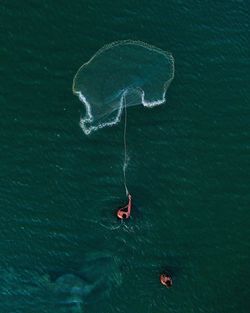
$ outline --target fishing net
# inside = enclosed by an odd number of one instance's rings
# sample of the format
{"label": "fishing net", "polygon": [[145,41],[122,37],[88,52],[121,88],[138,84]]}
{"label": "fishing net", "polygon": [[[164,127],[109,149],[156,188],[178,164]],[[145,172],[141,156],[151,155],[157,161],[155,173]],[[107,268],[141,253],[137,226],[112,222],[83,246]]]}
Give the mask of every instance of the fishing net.
{"label": "fishing net", "polygon": [[166,99],[166,92],[170,84],[174,77],[174,61],[173,57],[170,53],[155,47],[139,41],[126,40],[112,43],[105,46],[95,53],[95,54],[88,62],[83,64],[77,72],[73,81],[73,93],[78,96],[80,100],[85,106],[85,113],[80,121],[80,125],[85,134],[90,134],[91,132],[106,126],[112,126],[119,122],[124,107],[142,104],[145,107],[153,107],[164,103]]}

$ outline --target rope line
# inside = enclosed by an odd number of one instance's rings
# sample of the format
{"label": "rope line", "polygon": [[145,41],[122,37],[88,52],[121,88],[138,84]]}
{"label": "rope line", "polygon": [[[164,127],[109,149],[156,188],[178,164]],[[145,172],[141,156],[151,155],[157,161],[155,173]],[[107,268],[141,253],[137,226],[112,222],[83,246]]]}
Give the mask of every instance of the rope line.
{"label": "rope line", "polygon": [[123,135],[124,149],[124,161],[123,168],[124,184],[126,195],[127,197],[129,193],[130,192],[128,192],[126,176],[126,171],[128,159],[127,156],[127,144],[126,140],[127,124],[127,112],[126,101],[126,97],[124,94],[123,98],[124,112],[124,131]]}

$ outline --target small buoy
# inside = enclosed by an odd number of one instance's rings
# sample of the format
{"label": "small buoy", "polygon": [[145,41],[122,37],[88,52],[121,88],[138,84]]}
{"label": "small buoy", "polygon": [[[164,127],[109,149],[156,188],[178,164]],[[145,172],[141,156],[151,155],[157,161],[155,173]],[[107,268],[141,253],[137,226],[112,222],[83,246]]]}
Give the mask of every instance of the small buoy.
{"label": "small buoy", "polygon": [[161,284],[162,284],[168,288],[172,287],[173,282],[171,277],[169,275],[165,274],[161,274],[160,276],[160,280]]}
{"label": "small buoy", "polygon": [[117,217],[120,219],[128,219],[130,216],[132,204],[132,198],[130,194],[128,196],[128,204],[125,206],[121,208],[117,211]]}

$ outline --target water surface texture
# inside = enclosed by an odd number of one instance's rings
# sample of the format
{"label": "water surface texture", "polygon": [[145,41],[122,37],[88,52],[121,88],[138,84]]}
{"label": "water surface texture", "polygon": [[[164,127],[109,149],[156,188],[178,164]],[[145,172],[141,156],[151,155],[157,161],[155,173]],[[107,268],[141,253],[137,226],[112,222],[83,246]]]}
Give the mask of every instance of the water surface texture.
{"label": "water surface texture", "polygon": [[[74,275],[81,289],[77,295],[91,295],[91,301],[79,301],[79,309],[85,312],[120,313],[190,313],[194,312],[233,313],[247,312],[249,305],[249,241],[250,233],[249,202],[250,103],[249,86],[249,1],[201,1],[153,0],[32,1],[2,0],[0,6],[1,33],[0,60],[0,213],[0,313],[59,313],[68,310],[53,295],[53,284],[64,275]],[[129,163],[127,170],[127,182],[135,204],[131,220],[121,226],[115,217],[115,209],[126,202],[123,184],[122,166],[123,158],[123,123],[111,128],[102,129],[89,137],[84,134],[79,126],[82,104],[72,93],[72,81],[77,69],[105,44],[126,39],[139,40],[171,52],[175,59],[175,77],[167,93],[167,103],[151,110],[140,106],[128,108],[127,132]],[[99,286],[107,267],[113,269],[110,275],[119,275],[107,281],[118,283],[108,284],[108,292],[101,287],[94,292],[89,286]],[[173,287],[168,290],[159,284],[159,274],[166,269],[173,277]],[[90,253],[97,255],[89,268],[84,261]],[[90,282],[79,274],[79,269],[92,274]],[[99,254],[112,261],[103,267]]]}

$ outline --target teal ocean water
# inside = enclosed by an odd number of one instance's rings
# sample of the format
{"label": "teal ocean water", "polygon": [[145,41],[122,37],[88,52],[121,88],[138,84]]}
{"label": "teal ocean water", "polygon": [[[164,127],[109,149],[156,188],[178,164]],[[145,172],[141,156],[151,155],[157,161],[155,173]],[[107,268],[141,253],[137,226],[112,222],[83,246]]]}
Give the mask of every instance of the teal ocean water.
{"label": "teal ocean water", "polygon": [[[125,312],[172,313],[211,312],[215,313],[246,312],[249,306],[249,251],[250,227],[249,204],[250,154],[249,57],[249,1],[147,1],[143,0],[125,1],[96,0],[88,1],[3,1],[0,5],[1,32],[0,61],[0,117],[1,121],[0,152],[0,313]],[[103,129],[88,137],[78,127],[83,104],[72,94],[72,81],[77,69],[105,44],[124,39],[141,40],[173,53],[175,60],[175,78],[167,92],[167,103],[151,110],[139,106],[128,108],[128,127],[127,131],[129,162],[127,177],[129,189],[135,199],[131,220],[121,225],[115,218],[115,209],[126,202],[122,173],[123,151],[123,123],[111,128]],[[159,282],[159,275],[164,269],[173,276],[173,287],[167,290]],[[57,285],[61,301],[54,292]],[[69,284],[69,275],[76,283]]]}

